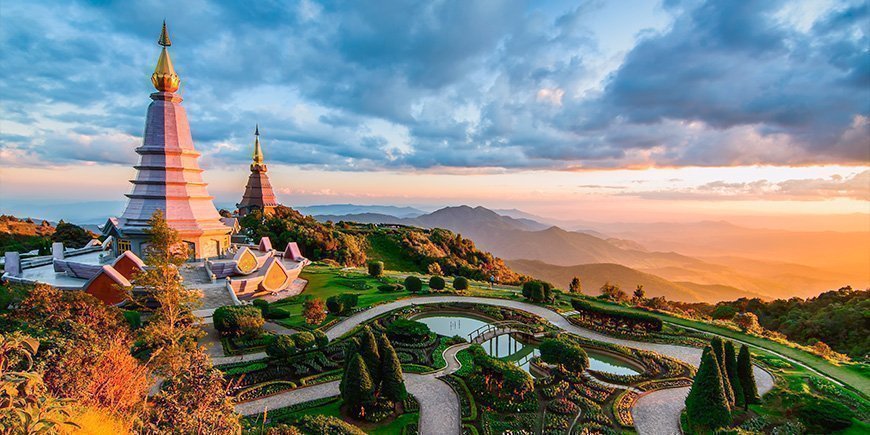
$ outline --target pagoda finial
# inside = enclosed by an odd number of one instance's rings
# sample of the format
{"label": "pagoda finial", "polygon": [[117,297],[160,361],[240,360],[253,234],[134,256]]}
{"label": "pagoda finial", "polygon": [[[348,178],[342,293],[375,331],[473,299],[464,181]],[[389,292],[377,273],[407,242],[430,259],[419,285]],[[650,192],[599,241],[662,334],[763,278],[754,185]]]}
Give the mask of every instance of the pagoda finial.
{"label": "pagoda finial", "polygon": [[253,156],[253,162],[252,167],[256,165],[258,166],[262,165],[264,161],[264,157],[261,148],[259,140],[259,129],[257,124],[255,128],[255,140]]}
{"label": "pagoda finial", "polygon": [[180,79],[176,73],[172,64],[167,48],[171,43],[166,26],[165,20],[164,20],[160,38],[157,43],[163,47],[156,67],[151,79],[154,86],[158,91],[171,93],[177,90],[180,83]]}

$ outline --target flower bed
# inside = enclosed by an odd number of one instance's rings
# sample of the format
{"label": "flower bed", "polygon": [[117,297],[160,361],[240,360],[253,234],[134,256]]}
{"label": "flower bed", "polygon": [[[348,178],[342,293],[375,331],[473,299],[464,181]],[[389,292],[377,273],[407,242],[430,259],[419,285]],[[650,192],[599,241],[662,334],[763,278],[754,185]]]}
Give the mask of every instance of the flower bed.
{"label": "flower bed", "polygon": [[265,369],[267,366],[267,364],[262,362],[255,362],[251,363],[245,363],[244,365],[223,369],[224,375],[227,376],[239,375],[257,371]]}
{"label": "flower bed", "polygon": [[240,391],[235,398],[237,403],[249,401],[263,397],[273,395],[278,393],[296,388],[296,383],[289,381],[273,381],[255,385]]}
{"label": "flower bed", "polygon": [[463,421],[473,421],[477,419],[478,414],[476,405],[471,393],[463,380],[455,375],[447,375],[439,378],[450,386],[456,394],[460,403],[461,416]]}
{"label": "flower bed", "polygon": [[273,339],[273,335],[269,333],[265,333],[255,338],[251,338],[243,336],[236,337],[234,336],[222,337],[221,342],[223,349],[225,355],[232,356],[253,353],[263,351],[266,347]]}
{"label": "flower bed", "polygon": [[630,412],[630,409],[640,396],[637,392],[630,390],[626,390],[619,395],[613,404],[613,413],[616,418],[617,423],[626,428],[634,426],[633,418]]}

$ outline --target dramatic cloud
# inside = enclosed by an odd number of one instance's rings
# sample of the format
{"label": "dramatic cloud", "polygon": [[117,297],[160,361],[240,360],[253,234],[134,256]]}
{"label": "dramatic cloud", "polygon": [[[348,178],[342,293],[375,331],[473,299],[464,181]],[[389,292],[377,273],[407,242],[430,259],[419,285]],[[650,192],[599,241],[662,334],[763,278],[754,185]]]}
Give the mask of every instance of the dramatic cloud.
{"label": "dramatic cloud", "polygon": [[[0,137],[0,162],[11,166],[48,165],[81,162],[128,164],[135,157],[130,150],[142,133],[160,20],[167,18],[174,44],[171,50],[197,145],[207,166],[238,165],[249,159],[252,125],[259,121],[268,162],[338,170],[380,170],[514,168],[574,169],[661,166],[719,166],[757,164],[870,163],[870,67],[867,2],[843,1],[795,21],[785,14],[791,4],[777,1],[665,1],[664,12],[670,22],[653,20],[654,7],[620,11],[631,18],[597,27],[607,3],[542,3],[517,0],[467,1],[301,2],[290,4],[191,1],[181,9],[157,0],[139,2],[4,3],[0,59],[11,79],[0,82],[2,133]],[[621,39],[601,27],[623,28],[631,22],[636,36],[620,47]]]}
{"label": "dramatic cloud", "polygon": [[829,178],[803,179],[796,179],[773,183],[767,180],[759,180],[751,182],[733,182],[717,181],[704,184],[693,188],[660,190],[637,192],[622,192],[623,195],[634,196],[646,199],[677,200],[775,200],[810,201],[827,200],[841,198],[865,201],[870,195],[870,171],[864,171],[844,177],[836,175]]}

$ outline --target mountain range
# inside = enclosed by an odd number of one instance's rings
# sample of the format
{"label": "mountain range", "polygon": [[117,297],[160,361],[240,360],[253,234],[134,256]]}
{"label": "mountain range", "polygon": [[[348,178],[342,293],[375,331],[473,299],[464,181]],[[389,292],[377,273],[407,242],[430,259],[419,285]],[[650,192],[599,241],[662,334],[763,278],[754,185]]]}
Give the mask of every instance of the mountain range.
{"label": "mountain range", "polygon": [[[480,247],[506,260],[516,271],[550,281],[564,288],[573,276],[579,276],[585,289],[594,293],[606,280],[630,291],[638,284],[644,285],[648,295],[690,302],[700,301],[711,302],[745,296],[768,299],[811,296],[826,290],[849,284],[862,287],[870,284],[870,254],[866,249],[870,242],[866,233],[823,233],[749,229],[723,222],[700,222],[688,224],[639,224],[635,227],[622,226],[621,231],[605,232],[597,228],[570,231],[538,221],[535,216],[516,210],[506,210],[501,213],[481,207],[458,206],[442,208],[431,213],[410,217],[401,217],[384,213],[323,214],[314,216],[319,220],[398,224],[429,228],[445,228],[471,239]],[[834,264],[828,258],[849,258]]]}

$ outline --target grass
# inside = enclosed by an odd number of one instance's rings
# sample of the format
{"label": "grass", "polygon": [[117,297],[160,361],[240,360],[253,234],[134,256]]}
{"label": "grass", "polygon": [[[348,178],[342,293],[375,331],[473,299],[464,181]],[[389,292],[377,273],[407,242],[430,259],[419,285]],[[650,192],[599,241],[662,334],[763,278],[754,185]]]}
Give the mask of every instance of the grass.
{"label": "grass", "polygon": [[410,259],[404,249],[386,234],[381,232],[375,232],[368,235],[369,246],[366,253],[367,257],[370,261],[381,261],[385,264],[385,269],[408,272],[420,272],[420,267]]}
{"label": "grass", "polygon": [[[870,384],[866,367],[859,364],[849,364],[837,365],[816,355],[763,338],[732,330],[700,321],[681,318],[661,313],[643,311],[643,312],[659,318],[663,321],[680,326],[692,328],[740,341],[781,354],[793,359],[850,387],[861,393],[865,398],[870,397]],[[629,312],[640,310],[591,298],[586,298],[592,303]]]}
{"label": "grass", "polygon": [[[320,415],[335,417],[344,420],[340,410],[342,402],[337,396],[336,399],[320,405],[309,407],[300,406],[302,409],[294,412],[281,415],[280,423],[289,423],[304,416],[309,415],[313,416]],[[419,412],[412,412],[403,414],[384,424],[366,424],[363,429],[368,434],[391,435],[396,435],[401,434],[404,427],[409,424],[418,422],[419,418]]]}

